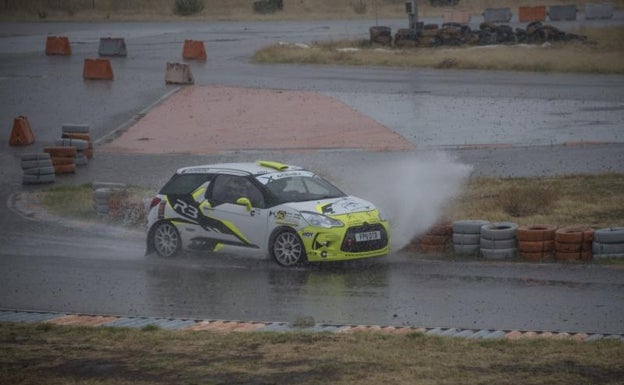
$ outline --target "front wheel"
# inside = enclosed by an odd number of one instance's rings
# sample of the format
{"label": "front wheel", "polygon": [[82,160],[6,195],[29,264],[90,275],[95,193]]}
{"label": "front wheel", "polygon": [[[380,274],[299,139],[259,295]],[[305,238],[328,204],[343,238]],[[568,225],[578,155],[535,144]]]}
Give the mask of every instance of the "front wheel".
{"label": "front wheel", "polygon": [[182,242],[179,233],[176,227],[169,222],[160,222],[153,231],[152,240],[153,247],[157,254],[163,257],[171,257],[176,255],[181,250]]}
{"label": "front wheel", "polygon": [[293,266],[302,262],[305,260],[306,256],[304,245],[298,235],[293,230],[284,230],[273,237],[270,247],[270,251],[272,256],[278,264],[288,267],[289,266]]}

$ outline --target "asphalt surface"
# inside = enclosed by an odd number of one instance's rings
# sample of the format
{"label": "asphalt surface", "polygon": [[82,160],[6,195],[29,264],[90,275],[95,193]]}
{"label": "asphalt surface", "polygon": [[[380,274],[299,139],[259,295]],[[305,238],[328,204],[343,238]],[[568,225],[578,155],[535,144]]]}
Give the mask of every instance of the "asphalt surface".
{"label": "asphalt surface", "polygon": [[[196,155],[181,154],[151,155],[96,152],[95,160],[74,175],[59,177],[56,184],[107,181],[131,183],[157,188],[179,167],[193,164],[274,158],[322,171],[361,195],[368,194],[363,178],[374,184],[378,174],[366,173],[369,168],[398,171],[414,170],[411,176],[424,192],[415,205],[414,226],[424,227],[434,219],[437,193],[445,186],[438,177],[450,174],[459,181],[468,175],[521,176],[585,173],[624,172],[624,76],[532,74],[303,66],[258,66],[248,62],[253,50],[277,41],[303,42],[366,36],[370,22],[344,22],[264,23],[0,23],[0,116],[4,116],[0,132],[8,139],[13,116],[27,115],[36,134],[36,144],[23,149],[0,144],[0,197],[9,207],[14,193],[39,190],[37,186],[21,186],[20,154],[36,151],[59,136],[62,123],[90,123],[93,138],[103,143],[117,130],[123,130],[176,87],[164,85],[165,62],[180,61],[183,39],[205,40],[209,61],[190,64],[197,83],[315,91],[334,97],[397,132],[416,145],[416,151],[407,153],[321,151],[312,153],[242,152]],[[311,316],[319,322],[479,328],[622,333],[624,322],[624,271],[603,266],[534,265],[430,260],[422,256],[395,254],[374,261],[283,270],[260,255],[187,256],[173,261],[144,257],[143,232],[34,220],[3,207],[0,224],[3,230],[0,242],[0,307],[51,311],[254,320],[291,321],[301,316]],[[81,77],[83,58],[96,56],[100,36],[125,36],[129,57],[112,59],[116,79],[112,82],[84,82]],[[45,34],[69,35],[73,51],[72,57],[48,57],[43,54]],[[402,195],[394,201],[411,202],[415,198]]]}

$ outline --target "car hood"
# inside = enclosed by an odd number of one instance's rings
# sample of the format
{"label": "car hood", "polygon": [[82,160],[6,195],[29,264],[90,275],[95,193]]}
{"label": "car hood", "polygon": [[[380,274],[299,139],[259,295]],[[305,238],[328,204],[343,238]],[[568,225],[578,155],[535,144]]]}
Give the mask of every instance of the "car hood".
{"label": "car hood", "polygon": [[308,211],[326,215],[329,216],[333,216],[370,211],[376,209],[375,205],[363,199],[352,196],[321,200],[289,203],[288,206],[299,211]]}

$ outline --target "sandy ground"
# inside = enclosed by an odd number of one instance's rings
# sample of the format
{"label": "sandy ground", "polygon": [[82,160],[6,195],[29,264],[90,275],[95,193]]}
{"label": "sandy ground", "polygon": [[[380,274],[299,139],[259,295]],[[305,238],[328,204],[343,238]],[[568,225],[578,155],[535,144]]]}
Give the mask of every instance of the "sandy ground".
{"label": "sandy ground", "polygon": [[362,149],[376,151],[396,151],[413,149],[413,145],[392,130],[335,99],[313,92],[210,86],[191,86],[182,89],[147,113],[144,117],[101,150],[108,152],[139,153],[153,154],[172,153],[206,154],[242,150],[300,151],[330,149]]}

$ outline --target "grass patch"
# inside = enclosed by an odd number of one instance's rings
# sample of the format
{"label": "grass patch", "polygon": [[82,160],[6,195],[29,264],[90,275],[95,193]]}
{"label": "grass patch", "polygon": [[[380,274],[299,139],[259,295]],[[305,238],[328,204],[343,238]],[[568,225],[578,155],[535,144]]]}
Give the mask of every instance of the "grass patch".
{"label": "grass patch", "polygon": [[154,330],[148,332],[128,329],[64,327],[41,328],[37,325],[2,323],[0,327],[0,339],[3,345],[0,355],[4,383],[39,384],[43,376],[47,383],[138,384],[167,384],[194,383],[211,384],[234,383],[274,384],[283,383],[312,384],[329,383],[346,384],[498,384],[595,384],[619,384],[624,375],[624,365],[621,360],[624,350],[624,344],[617,341],[600,341],[589,343],[553,340],[481,341],[423,336],[363,333],[347,334],[275,333],[240,333],[220,334],[204,332]]}
{"label": "grass patch", "polygon": [[369,45],[367,40],[315,42],[308,48],[292,45],[274,44],[263,48],[254,53],[253,60],[257,63],[309,64],[379,66],[387,66],[407,68],[416,68],[498,70],[581,73],[624,74],[624,26],[598,29],[584,29],[577,31],[567,31],[587,35],[589,42],[577,42],[555,43],[546,47],[538,45],[513,45],[425,48],[380,48]]}
{"label": "grass patch", "polygon": [[455,201],[447,209],[447,216],[456,219],[469,218],[496,221],[514,221],[521,225],[547,223],[562,226],[581,224],[592,226],[597,228],[624,225],[624,174],[611,173],[598,175],[576,175],[536,178],[485,178],[479,177],[471,178]]}

